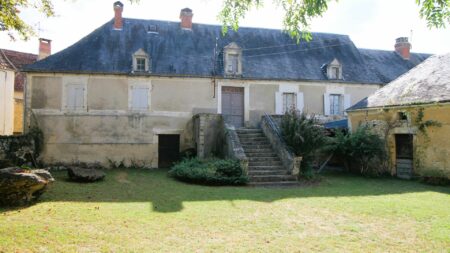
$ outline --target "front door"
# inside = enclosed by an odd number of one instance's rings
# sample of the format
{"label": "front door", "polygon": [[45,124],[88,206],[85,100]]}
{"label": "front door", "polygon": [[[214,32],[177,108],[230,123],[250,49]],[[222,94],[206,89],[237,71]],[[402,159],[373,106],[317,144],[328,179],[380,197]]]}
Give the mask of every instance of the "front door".
{"label": "front door", "polygon": [[395,134],[396,156],[396,169],[397,177],[406,179],[410,179],[413,174],[413,135],[409,134]]}
{"label": "front door", "polygon": [[161,134],[163,135],[158,135],[158,167],[161,168],[168,168],[172,166],[173,164],[179,160],[180,146],[180,135],[174,134]]}
{"label": "front door", "polygon": [[225,122],[239,128],[244,126],[244,88],[240,87],[234,87],[222,86],[222,115]]}

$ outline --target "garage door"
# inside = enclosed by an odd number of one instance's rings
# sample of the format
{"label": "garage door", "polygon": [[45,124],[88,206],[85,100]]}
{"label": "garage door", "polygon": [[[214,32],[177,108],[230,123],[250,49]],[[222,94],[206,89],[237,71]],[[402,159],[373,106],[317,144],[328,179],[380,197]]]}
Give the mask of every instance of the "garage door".
{"label": "garage door", "polygon": [[244,126],[244,88],[240,87],[232,87],[222,86],[222,115],[225,122],[239,128]]}

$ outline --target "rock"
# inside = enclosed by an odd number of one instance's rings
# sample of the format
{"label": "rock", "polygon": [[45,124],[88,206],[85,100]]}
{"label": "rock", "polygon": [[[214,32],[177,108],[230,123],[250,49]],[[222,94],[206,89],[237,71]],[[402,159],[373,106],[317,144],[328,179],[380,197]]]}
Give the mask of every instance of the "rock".
{"label": "rock", "polygon": [[104,179],[105,175],[106,175],[103,171],[95,169],[91,169],[76,167],[68,167],[67,169],[69,178],[74,181],[83,182],[93,182],[98,181]]}
{"label": "rock", "polygon": [[0,169],[0,205],[15,206],[29,204],[33,201],[37,200],[46,190],[48,187],[54,180],[51,174],[46,170],[40,169],[30,170],[17,167],[10,167],[8,168]]}

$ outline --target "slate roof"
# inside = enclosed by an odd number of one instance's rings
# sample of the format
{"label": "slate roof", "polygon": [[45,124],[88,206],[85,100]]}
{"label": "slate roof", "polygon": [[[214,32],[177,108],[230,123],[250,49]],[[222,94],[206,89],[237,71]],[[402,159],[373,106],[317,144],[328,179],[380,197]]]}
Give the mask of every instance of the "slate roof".
{"label": "slate roof", "polygon": [[377,91],[372,95],[362,100],[346,111],[351,111],[360,109],[364,109],[384,107],[405,105],[426,104],[444,102],[450,102],[450,53],[442,55],[436,55],[432,56],[411,70]]}
{"label": "slate roof", "polygon": [[16,72],[15,77],[14,89],[17,91],[23,91],[24,79],[25,78],[24,74],[18,71],[24,66],[36,62],[38,55],[21,52],[4,49],[0,49],[0,69],[7,69]]}
{"label": "slate roof", "polygon": [[[320,67],[336,58],[343,66],[343,82],[383,84],[402,74],[430,55],[412,53],[412,61],[406,61],[394,52],[375,50],[358,50],[347,35],[313,33],[313,39],[310,43],[302,42],[298,45],[285,33],[280,30],[242,27],[236,32],[230,30],[226,36],[222,36],[221,26],[201,24],[193,24],[192,31],[182,30],[178,22],[151,20],[142,20],[125,18],[123,29],[119,31],[113,29],[113,19],[70,47],[41,61],[26,67],[25,71],[34,72],[96,73],[132,75],[132,54],[142,47],[151,57],[151,75],[204,77],[223,76],[223,48],[231,42],[237,43],[242,49],[242,62],[243,74],[238,78],[265,80],[328,80]],[[158,33],[148,33],[149,28],[156,26]],[[217,37],[218,50],[215,58],[214,51]]]}

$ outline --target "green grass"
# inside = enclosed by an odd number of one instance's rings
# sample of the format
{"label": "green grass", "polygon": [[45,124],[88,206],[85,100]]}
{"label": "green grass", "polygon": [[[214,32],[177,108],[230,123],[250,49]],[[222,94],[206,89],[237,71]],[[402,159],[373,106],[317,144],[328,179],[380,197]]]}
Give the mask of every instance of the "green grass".
{"label": "green grass", "polygon": [[359,177],[338,175],[326,175],[321,185],[312,187],[275,189],[240,187],[212,187],[192,185],[179,182],[167,177],[165,171],[127,170],[115,170],[108,173],[105,181],[91,184],[80,184],[65,181],[66,176],[64,172],[53,173],[57,180],[52,187],[37,204],[21,209],[0,209],[0,252],[202,252],[220,251],[225,252],[308,252],[312,251],[353,252],[450,252],[450,189],[391,179],[368,179]]}

